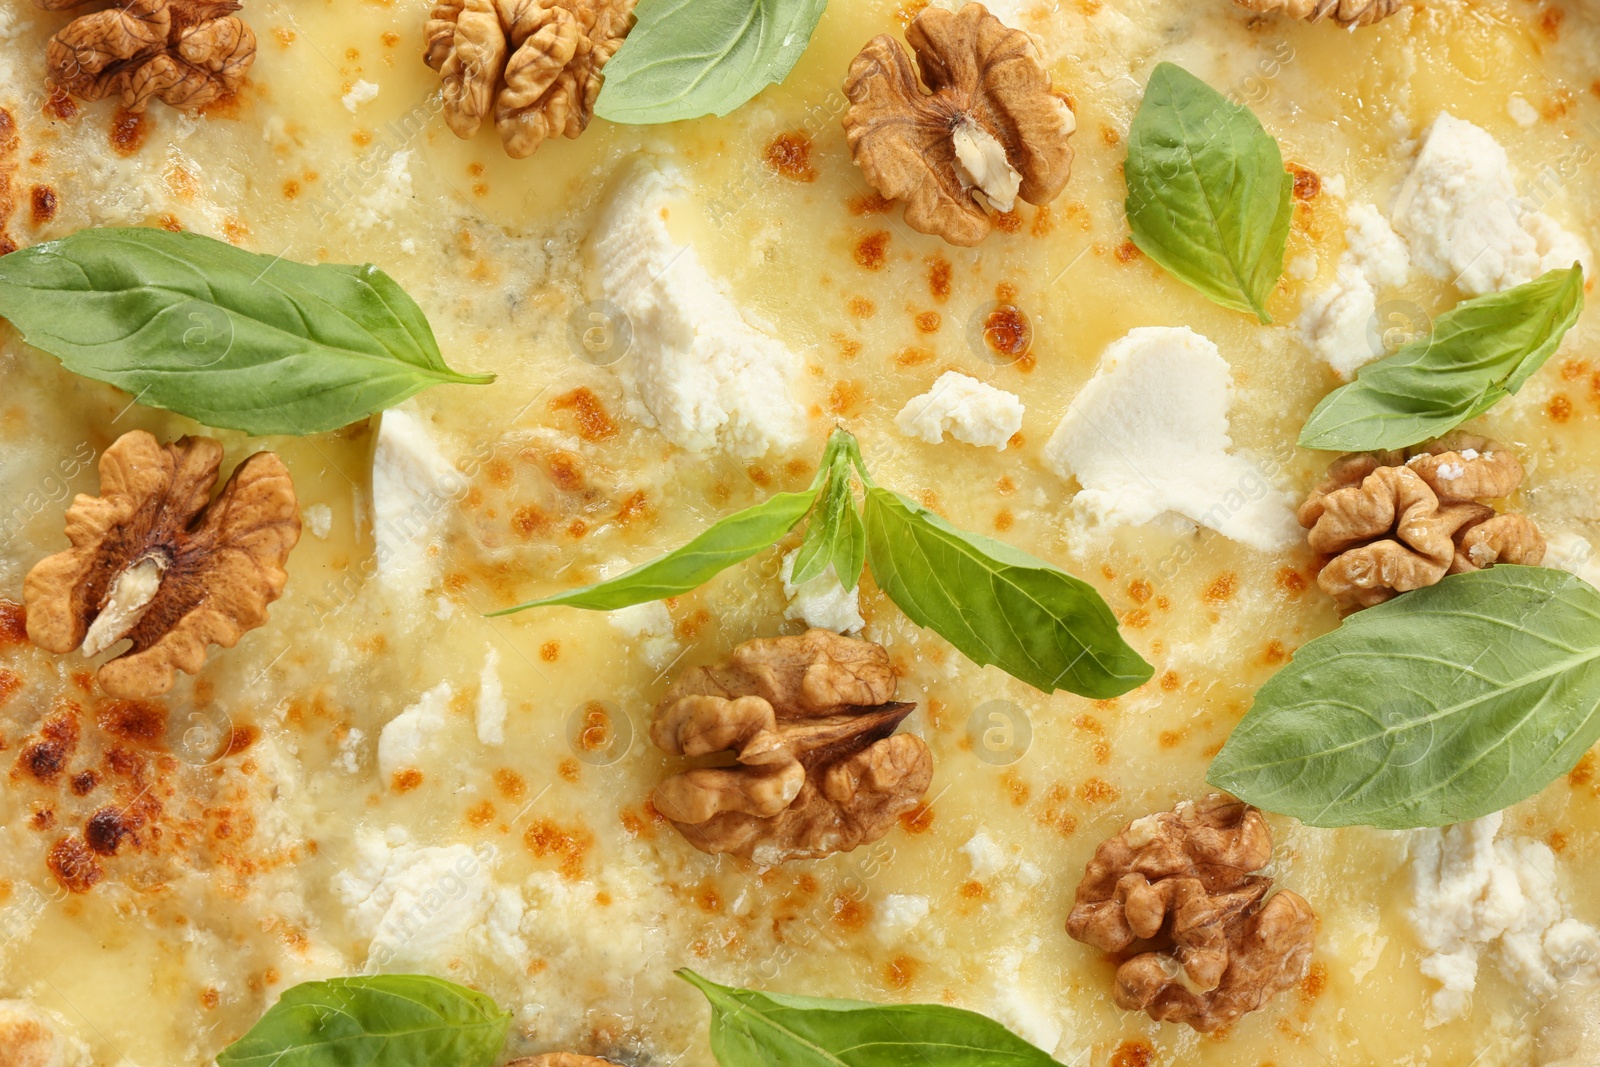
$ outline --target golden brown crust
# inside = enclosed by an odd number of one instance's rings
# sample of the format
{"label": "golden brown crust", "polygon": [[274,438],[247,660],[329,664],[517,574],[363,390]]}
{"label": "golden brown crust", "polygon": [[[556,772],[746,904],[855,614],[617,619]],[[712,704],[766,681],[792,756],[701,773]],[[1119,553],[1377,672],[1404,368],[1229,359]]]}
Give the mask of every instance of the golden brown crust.
{"label": "golden brown crust", "polygon": [[1544,558],[1545,542],[1534,523],[1519,514],[1498,515],[1486,501],[1510,496],[1522,481],[1523,468],[1511,451],[1479,438],[1457,436],[1446,441],[1401,452],[1353,454],[1334,462],[1325,481],[1303,503],[1298,514],[1312,550],[1333,557],[1319,573],[1319,585],[1347,610],[1373,606],[1401,593],[1435,584],[1447,575],[1478,570],[1498,562],[1537,565]]}
{"label": "golden brown crust", "polygon": [[[198,109],[240,90],[255,58],[256,40],[249,26],[233,14],[242,6],[232,0],[129,0],[127,4],[76,18],[47,44],[47,64],[51,84],[86,101],[117,95],[128,109],[142,111],[153,98],[181,109]],[[41,6],[60,8],[77,4],[41,2]]]}
{"label": "golden brown crust", "polygon": [[653,803],[695,847],[710,853],[730,853],[768,864],[847,851],[885,835],[899,816],[915,807],[931,782],[932,756],[921,739],[893,732],[916,705],[892,701],[897,681],[883,647],[818,629],[801,636],[751,641],[736,647],[725,664],[689,670],[671,689],[657,709],[650,735],[659,749],[691,758],[732,750],[737,766],[696,768],[666,779],[655,791]]}
{"label": "golden brown crust", "polygon": [[1305,900],[1287,890],[1268,897],[1273,880],[1255,873],[1271,859],[1272,834],[1259,810],[1224,795],[1216,794],[1134,822],[1098,847],[1077,890],[1067,929],[1073,938],[1119,957],[1114,999],[1120,1008],[1146,1011],[1153,1019],[1186,1023],[1202,1033],[1230,1024],[1299,980],[1308,968],[1316,920]]}
{"label": "golden brown crust", "polygon": [[245,632],[266,622],[268,605],[280,596],[287,580],[284,564],[300,535],[300,518],[292,482],[281,460],[271,453],[257,453],[240,464],[217,499],[208,504],[222,458],[222,446],[210,439],[189,437],[163,447],[148,432],[136,431],[120,438],[100,457],[101,496],[79,496],[67,513],[66,531],[73,548],[44,559],[31,570],[24,584],[29,637],[40,647],[61,654],[80,647],[132,572],[154,563],[158,584],[113,632],[96,636],[107,647],[124,637],[132,639],[132,650],[102,666],[97,677],[106,693],[122,698],[149,698],[169,691],[177,669],[196,674],[211,643],[231,648]]}
{"label": "golden brown crust", "polygon": [[1316,22],[1326,18],[1346,27],[1368,26],[1389,17],[1403,6],[1404,0],[1235,0],[1242,6],[1262,14],[1281,14],[1290,18]]}
{"label": "golden brown crust", "polygon": [[631,30],[636,0],[439,0],[427,24],[425,61],[443,76],[446,124],[461,138],[473,137],[490,111],[507,153],[516,159],[531,156],[546,139],[557,136],[576,138],[587,128],[602,82],[601,72]]}
{"label": "golden brown crust", "polygon": [[[886,198],[905,201],[907,225],[965,247],[979,243],[992,229],[991,217],[973,194],[994,189],[959,162],[958,138],[966,132],[970,152],[976,141],[1003,149],[1004,158],[991,160],[996,169],[1009,168],[1017,197],[1034,204],[1046,204],[1060,194],[1070,175],[1072,151],[1068,141],[1076,122],[1064,96],[1055,92],[1033,40],[1025,32],[1007,27],[977,2],[956,11],[926,8],[907,29],[906,40],[916,54],[921,83],[903,46],[885,34],[872,39],[852,63],[844,88],[852,104],[843,120],[854,160],[875,189]],[[1008,211],[1010,203],[991,204]]]}

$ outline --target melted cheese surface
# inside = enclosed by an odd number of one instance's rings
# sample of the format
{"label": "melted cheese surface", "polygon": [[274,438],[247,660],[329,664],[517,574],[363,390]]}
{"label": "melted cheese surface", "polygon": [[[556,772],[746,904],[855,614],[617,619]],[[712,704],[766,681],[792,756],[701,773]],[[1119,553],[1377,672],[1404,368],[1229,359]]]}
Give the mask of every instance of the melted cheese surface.
{"label": "melted cheese surface", "polygon": [[[947,1002],[990,1014],[1068,1064],[1313,1065],[1540,1063],[1538,1008],[1485,958],[1466,1020],[1430,1029],[1402,833],[1310,830],[1277,818],[1273,876],[1308,899],[1321,919],[1312,974],[1269,1006],[1210,1038],[1117,1010],[1110,963],[1064,934],[1073,891],[1095,846],[1130,820],[1205,792],[1204,771],[1260,685],[1298,647],[1337,624],[1306,547],[1266,553],[1172,522],[1086,534],[1042,449],[1107,346],[1138,326],[1189,326],[1214,342],[1233,371],[1232,443],[1269,485],[1303,494],[1328,460],[1292,447],[1307,412],[1337,382],[1291,327],[1306,301],[1333,281],[1350,203],[1389,204],[1423,130],[1443,108],[1499,138],[1539,207],[1593,242],[1600,205],[1600,102],[1590,90],[1600,31],[1583,3],[1425,3],[1359,33],[1253,17],[1223,0],[1006,0],[995,13],[1036,34],[1078,117],[1073,180],[1048,209],[1022,205],[973,250],[914,233],[862,181],[840,128],[847,63],[873,34],[900,32],[911,6],[888,0],[834,2],[795,74],[728,118],[632,129],[596,121],[581,140],[547,143],[531,161],[507,160],[490,131],[464,143],[446,129],[420,45],[427,0],[319,0],[248,8],[261,48],[247,92],[211,115],[123,117],[108,103],[62,107],[41,97],[43,43],[69,16],[0,0],[0,98],[16,134],[2,142],[9,240],[28,245],[93,225],[174,225],[304,261],[377,262],[420,301],[453,367],[499,374],[492,388],[435,388],[390,417],[314,438],[257,440],[222,432],[230,465],[263,446],[285,457],[309,521],[270,621],[153,705],[118,705],[97,694],[83,662],[28,647],[13,605],[0,625],[0,998],[24,998],[64,1018],[102,1067],[205,1065],[295,982],[370,968],[422,968],[479,987],[516,1013],[512,1050],[576,1049],[633,1063],[711,1064],[703,1000],[671,972],[686,965],[720,981],[824,996]],[[925,810],[859,852],[766,870],[695,852],[644,805],[673,762],[647,743],[650,710],[676,672],[752,637],[798,630],[784,618],[780,545],[667,606],[618,618],[557,608],[494,620],[483,613],[651,559],[730,511],[806,483],[835,422],[856,432],[878,482],[915,496],[964,528],[1001,537],[1096,584],[1157,675],[1113,702],[1037,693],[912,625],[865,579],[865,635],[888,646],[937,767]],[[582,341],[593,320],[581,251],[611,178],[639,154],[671,161],[695,192],[667,220],[739,306],[799,355],[806,444],[754,460],[685,454],[629,415],[616,370]],[[1270,328],[1210,304],[1133,249],[1122,212],[1124,139],[1151,65],[1169,59],[1252,106],[1306,178]],[[95,456],[135,427],[172,439],[197,427],[79,377],[5,332],[0,350],[0,597],[19,602],[26,570],[59,547],[71,494],[96,490]],[[1600,374],[1588,315],[1543,372],[1484,422],[1530,466],[1520,505],[1581,558],[1600,518]],[[1507,831],[1549,842],[1573,916],[1600,923],[1600,786],[1591,762],[1506,815]],[[1024,425],[1005,452],[904,437],[893,417],[951,369],[1022,397]],[[86,892],[67,893],[47,865],[55,843],[109,807],[144,819]],[[1024,359],[998,359],[980,340],[997,303],[1025,312],[1034,342]],[[1403,328],[1460,297],[1417,273],[1381,313]],[[23,757],[47,723],[78,735],[61,774],[40,776]],[[783,140],[810,143],[800,181],[774,168]],[[373,502],[374,455],[387,495]]]}

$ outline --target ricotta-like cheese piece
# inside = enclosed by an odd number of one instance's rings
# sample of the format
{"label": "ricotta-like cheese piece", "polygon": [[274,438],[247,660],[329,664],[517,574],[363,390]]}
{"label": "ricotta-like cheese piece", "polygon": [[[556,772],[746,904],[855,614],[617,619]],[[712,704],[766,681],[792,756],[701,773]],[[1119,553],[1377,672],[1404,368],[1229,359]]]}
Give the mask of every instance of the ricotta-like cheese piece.
{"label": "ricotta-like cheese piece", "polygon": [[331,533],[333,517],[332,509],[329,505],[320,503],[307,506],[302,511],[302,519],[307,529],[317,538],[325,540]]}
{"label": "ricotta-like cheese piece", "polygon": [[410,169],[413,153],[410,149],[394,152],[361,187],[361,195],[349,207],[346,214],[353,226],[359,230],[371,229],[381,224],[387,229],[394,229],[394,219],[411,207],[415,198],[414,184]]}
{"label": "ricotta-like cheese piece", "polygon": [[1549,995],[1561,980],[1581,973],[1593,976],[1600,965],[1600,932],[1569,917],[1557,885],[1555,853],[1540,840],[1499,836],[1504,813],[1438,830],[1416,831],[1410,848],[1413,901],[1408,918],[1426,954],[1420,969],[1441,986],[1430,999],[1428,1024],[1434,1027],[1467,1014],[1483,954],[1492,950],[1501,969],[1520,988],[1535,996]]}
{"label": "ricotta-like cheese piece", "polygon": [[1025,410],[1020,397],[959,372],[947,371],[940,376],[928,391],[910,400],[896,417],[895,424],[901,433],[934,444],[939,443],[947,432],[958,441],[1005,450],[1008,440],[1020,430]]}
{"label": "ricotta-like cheese piece", "polygon": [[480,685],[476,708],[475,726],[478,739],[484,745],[500,745],[504,743],[504,729],[508,709],[503,686],[498,670],[500,659],[498,650],[490,647],[480,674]]}
{"label": "ricotta-like cheese piece", "polygon": [[418,970],[449,978],[452,961],[468,953],[479,953],[506,966],[520,968],[527,950],[516,935],[526,906],[516,888],[497,885],[492,873],[493,847],[488,845],[420,846],[412,843],[405,829],[396,825],[383,832],[367,830],[357,836],[354,864],[335,877],[333,887],[358,935],[369,940],[367,969],[395,973]]}
{"label": "ricotta-like cheese piece", "polygon": [[791,392],[800,357],[739,308],[705,268],[693,246],[678,244],[669,229],[667,217],[691,195],[677,169],[641,160],[615,183],[587,244],[588,283],[591,299],[606,300],[626,315],[632,344],[616,366],[633,416],[680,447],[701,454],[719,448],[740,458],[755,458],[802,442],[806,416]]}
{"label": "ricotta-like cheese piece", "polygon": [[1364,365],[1386,354],[1381,345],[1374,343],[1378,290],[1405,284],[1411,267],[1406,246],[1375,205],[1354,203],[1347,212],[1346,248],[1338,265],[1334,282],[1312,299],[1298,322],[1299,330],[1308,347],[1346,380]]}
{"label": "ricotta-like cheese piece", "polygon": [[900,941],[926,919],[930,911],[930,903],[927,896],[915,894],[886,894],[874,909],[873,922],[874,933],[886,944],[893,944]]}
{"label": "ricotta-like cheese piece", "polygon": [[449,720],[449,707],[454,694],[450,682],[442,682],[421,695],[417,700],[384,726],[379,736],[377,747],[378,768],[384,782],[390,782],[396,773],[404,770],[421,769],[425,755],[439,733],[444,730]]}
{"label": "ricotta-like cheese piece", "polygon": [[675,659],[681,647],[675,635],[672,617],[662,601],[651,601],[608,612],[608,618],[613,627],[634,641],[645,662],[657,671],[665,668]]}
{"label": "ricotta-like cheese piece", "polygon": [[810,627],[841,633],[858,633],[866,623],[859,611],[859,587],[844,589],[831,562],[822,573],[798,585],[791,581],[798,548],[783,556],[780,573],[785,594],[791,601],[785,611],[785,618],[802,620]]}
{"label": "ricotta-like cheese piece", "polygon": [[1062,478],[1076,478],[1082,488],[1073,503],[1088,524],[1108,527],[1145,523],[1172,512],[1261,551],[1278,549],[1295,542],[1298,530],[1286,498],[1253,462],[1232,453],[1228,414],[1234,396],[1230,369],[1211,340],[1186,327],[1140,327],[1108,346],[1093,376],[1076,397],[1045,447],[1045,460]]}
{"label": "ricotta-like cheese piece", "polygon": [[361,79],[356,81],[352,87],[341,99],[343,106],[352,113],[356,112],[358,108],[374,99],[379,95],[380,87],[374,83]]}
{"label": "ricotta-like cheese piece", "polygon": [[392,409],[382,414],[372,466],[373,531],[379,584],[393,592],[413,597],[431,587],[437,575],[434,557],[451,502],[466,488],[466,481],[441,451],[419,418],[406,410]]}
{"label": "ricotta-like cheese piece", "polygon": [[968,857],[974,876],[980,879],[988,878],[1006,869],[1009,865],[1010,860],[1003,848],[990,837],[985,829],[980,829],[958,849]]}
{"label": "ricotta-like cheese piece", "polygon": [[1430,125],[1410,173],[1400,189],[1392,214],[1395,227],[1407,240],[1414,263],[1434,277],[1453,281],[1458,288],[1471,295],[1500,291],[1530,281],[1548,270],[1568,267],[1581,260],[1587,271],[1591,256],[1586,242],[1545,214],[1530,209],[1519,197],[1514,173],[1504,148],[1486,131],[1445,111]]}

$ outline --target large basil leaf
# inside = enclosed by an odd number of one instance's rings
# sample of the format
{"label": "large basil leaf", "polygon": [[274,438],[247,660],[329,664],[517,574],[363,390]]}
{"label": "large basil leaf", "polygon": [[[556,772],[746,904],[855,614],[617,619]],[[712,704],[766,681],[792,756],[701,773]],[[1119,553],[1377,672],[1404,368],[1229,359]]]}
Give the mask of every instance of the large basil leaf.
{"label": "large basil leaf", "polygon": [[1290,815],[1314,826],[1368,825],[1388,829],[1439,826],[1489,815],[1536,793],[1571,768],[1600,737],[1600,593],[1574,576],[1558,570],[1502,565],[1458,576],[1352,615],[1339,629],[1308,644],[1258,692],[1255,702],[1210,768],[1209,782],[1269,811]]}
{"label": "large basil leaf", "polygon": [[218,1067],[415,1067],[437,1064],[453,1067],[491,1067],[502,1049],[511,1017],[485,995],[438,978],[405,975],[380,975],[335,979],[298,985],[288,990],[245,1036],[217,1056]]}
{"label": "large basil leaf", "polygon": [[723,116],[747,102],[769,84],[782,83],[806,49],[828,0],[641,0],[637,9],[638,21],[619,51],[605,67],[605,82],[596,104],[595,113],[612,122],[634,124],[666,123],[712,114]]}
{"label": "large basil leaf", "polygon": [[1123,640],[1111,610],[1092,586],[1002,542],[961,531],[902,495],[874,486],[867,489],[865,516],[868,561],[876,584],[915,622],[935,630],[975,663],[993,665],[1047,693],[1062,688],[1090,698],[1110,698],[1127,692],[1149,680],[1154,670]]}
{"label": "large basil leaf", "polygon": [[1291,219],[1293,178],[1285,170],[1279,146],[1247,107],[1233,103],[1182,68],[1163,62],[1150,74],[1144,99],[1130,129],[1125,174],[1128,192],[1126,210],[1135,244],[1155,261],[1220,305],[1256,314],[1263,323],[1271,321],[1265,306],[1281,275]]}
{"label": "large basil leaf", "polygon": [[786,1067],[1025,1067],[1060,1067],[1050,1056],[984,1015],[943,1005],[913,1004],[882,1005],[863,1002],[760,992],[718,985],[686,969],[676,972],[705,995],[713,1008],[709,1042],[720,1067],[754,1067],[771,1064]]}
{"label": "large basil leaf", "polygon": [[492,613],[499,617],[533,608],[563,605],[594,610],[612,610],[687,593],[702,585],[723,570],[775,544],[813,507],[819,488],[815,485],[806,491],[776,494],[768,500],[722,519],[681,548],[609,580]]}
{"label": "large basil leaf", "polygon": [[822,503],[812,521],[797,553],[790,580],[795,586],[821,575],[831,563],[839,581],[847,590],[857,585],[865,560],[865,531],[855,500],[851,483],[851,466],[849,457],[841,453],[833,466]]}
{"label": "large basil leaf", "polygon": [[117,386],[147,405],[175,411],[210,426],[263,434],[307,434],[336,429],[384,409],[434,384],[486,384],[494,377],[462,375],[446,366],[424,314],[394,281],[374,266],[309,265],[248,252],[200,235],[153,229],[92,229],[0,257],[0,315],[11,321],[29,343],[59,358],[70,371]]}
{"label": "large basil leaf", "polygon": [[1583,308],[1583,268],[1576,264],[1511,289],[1466,301],[1439,317],[1431,334],[1405,345],[1393,355],[1360,369],[1357,380],[1331,393],[1315,408],[1300,435],[1300,445],[1318,450],[1357,451],[1403,448],[1444,434],[1517,392],[1556,350]]}

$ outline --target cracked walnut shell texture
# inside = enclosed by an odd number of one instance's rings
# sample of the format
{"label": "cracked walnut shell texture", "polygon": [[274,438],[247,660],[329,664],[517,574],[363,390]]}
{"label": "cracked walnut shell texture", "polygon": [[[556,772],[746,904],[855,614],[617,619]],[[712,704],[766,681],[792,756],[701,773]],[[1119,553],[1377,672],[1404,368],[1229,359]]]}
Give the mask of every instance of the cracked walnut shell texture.
{"label": "cracked walnut shell texture", "polygon": [[[49,40],[46,56],[50,82],[69,94],[91,101],[114,95],[130,110],[142,111],[153,98],[180,109],[199,109],[240,90],[256,56],[256,39],[250,27],[234,14],[242,7],[232,0],[129,0],[125,4],[80,16]],[[34,0],[39,6],[53,10],[81,6],[82,0]]]}
{"label": "cracked walnut shell texture", "polygon": [[102,689],[113,697],[136,699],[159,696],[171,690],[177,670],[196,674],[205,661],[209,644],[232,648],[244,633],[267,622],[267,606],[281,595],[288,577],[283,567],[301,532],[300,516],[292,481],[282,461],[273,453],[257,452],[238,465],[222,492],[211,501],[224,450],[214,439],[187,437],[165,447],[143,430],[120,437],[100,458],[100,496],[79,495],[66,514],[66,534],[73,547],[42,560],[29,572],[24,585],[29,638],[38,646],[61,655],[83,646],[92,654],[130,638],[133,648],[101,666],[96,676]]}
{"label": "cracked walnut shell texture", "polygon": [[1345,609],[1354,610],[1379,604],[1398,594],[1435,584],[1448,575],[1474,571],[1500,563],[1539,565],[1547,547],[1535,523],[1518,513],[1500,514],[1485,501],[1509,497],[1523,481],[1523,466],[1509,450],[1479,438],[1464,436],[1402,452],[1352,454],[1332,463],[1325,480],[1300,507],[1299,518],[1313,550],[1330,558],[1318,575],[1318,585]]}
{"label": "cracked walnut shell texture", "polygon": [[550,137],[577,138],[588,126],[603,80],[600,73],[632,29],[635,0],[439,0],[425,28],[427,64],[442,75],[446,122],[458,137],[472,138],[490,113],[508,156],[528,158]]}
{"label": "cracked walnut shell texture", "polygon": [[769,865],[800,858],[819,858],[877,840],[920,802],[932,778],[932,755],[921,738],[893,732],[916,705],[892,701],[897,683],[886,651],[879,645],[818,629],[799,636],[749,641],[735,648],[723,665],[690,669],[670,690],[656,710],[650,737],[665,752],[693,758],[731,751],[736,754],[736,767],[696,767],[666,779],[654,792],[653,803],[697,849],[710,853],[729,853]]}
{"label": "cracked walnut shell texture", "polygon": [[1072,937],[1119,958],[1113,1000],[1124,1010],[1143,1010],[1155,1020],[1185,1023],[1203,1034],[1227,1026],[1297,982],[1309,967],[1316,921],[1307,901],[1287,889],[1272,893],[1272,879],[1255,873],[1272,859],[1272,833],[1259,810],[1220,793],[1136,820],[1098,847],[1077,890],[1066,928]]}

